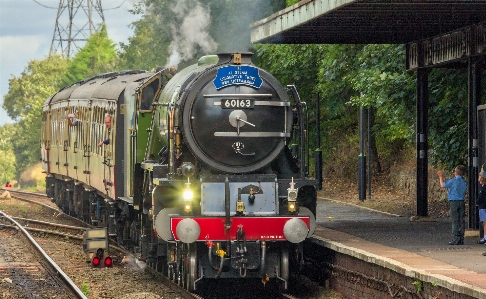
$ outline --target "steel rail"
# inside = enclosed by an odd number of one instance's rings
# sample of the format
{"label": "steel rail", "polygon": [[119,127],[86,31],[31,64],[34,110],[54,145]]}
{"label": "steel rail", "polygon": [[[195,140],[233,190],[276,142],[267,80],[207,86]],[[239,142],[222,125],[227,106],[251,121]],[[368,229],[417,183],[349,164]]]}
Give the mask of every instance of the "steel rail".
{"label": "steel rail", "polygon": [[2,211],[0,211],[0,215],[7,219],[16,225],[16,226],[49,264],[49,266],[55,270],[62,281],[70,288],[73,293],[78,298],[84,299],[88,299],[80,289],[76,285],[70,278],[51,258],[33,238],[24,227],[11,217],[6,214]]}

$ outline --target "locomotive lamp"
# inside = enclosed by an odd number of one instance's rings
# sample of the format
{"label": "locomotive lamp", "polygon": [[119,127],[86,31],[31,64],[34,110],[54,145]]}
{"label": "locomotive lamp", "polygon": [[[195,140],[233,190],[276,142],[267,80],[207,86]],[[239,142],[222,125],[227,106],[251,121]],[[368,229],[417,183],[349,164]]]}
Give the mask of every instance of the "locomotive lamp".
{"label": "locomotive lamp", "polygon": [[192,203],[191,203],[194,196],[192,189],[190,187],[191,184],[188,177],[188,182],[186,183],[186,187],[183,192],[184,208],[185,213],[190,213],[192,210]]}
{"label": "locomotive lamp", "polygon": [[191,203],[194,196],[194,194],[190,186],[191,185],[190,181],[190,177],[195,174],[195,168],[193,164],[189,162],[184,162],[181,167],[181,171],[183,175],[187,177],[188,181],[187,180],[186,186],[183,192],[184,205],[184,209],[185,213],[190,213],[192,210],[192,203]]}
{"label": "locomotive lamp", "polygon": [[290,188],[286,189],[288,190],[288,211],[292,213],[296,212],[297,208],[297,195],[298,189],[295,188],[295,184],[292,176],[292,180],[290,184]]}
{"label": "locomotive lamp", "polygon": [[190,184],[191,183],[186,183],[186,185],[188,185],[184,191],[183,194],[184,201],[190,201],[192,200],[194,195],[192,190],[191,190],[189,186]]}

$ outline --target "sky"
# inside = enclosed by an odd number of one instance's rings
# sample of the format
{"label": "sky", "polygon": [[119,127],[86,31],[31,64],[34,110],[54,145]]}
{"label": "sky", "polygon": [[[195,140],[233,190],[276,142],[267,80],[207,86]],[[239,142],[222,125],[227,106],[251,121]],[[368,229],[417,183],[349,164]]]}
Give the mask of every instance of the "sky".
{"label": "sky", "polygon": [[[1,107],[4,95],[8,93],[8,80],[14,77],[19,77],[32,59],[41,60],[48,56],[50,50],[56,23],[59,4],[67,5],[65,0],[0,0],[0,126],[6,123],[15,123],[8,116],[5,110]],[[128,38],[133,36],[133,30],[129,28],[130,24],[140,18],[131,14],[128,10],[132,8],[136,0],[101,0],[104,16],[109,38],[117,45],[121,42],[127,43]],[[80,27],[87,23],[84,19],[86,14],[77,11],[73,23]],[[63,27],[67,27],[67,16],[66,11],[61,14],[59,21]],[[94,11],[92,19],[96,24],[101,18],[98,12]],[[56,42],[53,47],[57,48]],[[87,4],[87,0],[82,2]]]}

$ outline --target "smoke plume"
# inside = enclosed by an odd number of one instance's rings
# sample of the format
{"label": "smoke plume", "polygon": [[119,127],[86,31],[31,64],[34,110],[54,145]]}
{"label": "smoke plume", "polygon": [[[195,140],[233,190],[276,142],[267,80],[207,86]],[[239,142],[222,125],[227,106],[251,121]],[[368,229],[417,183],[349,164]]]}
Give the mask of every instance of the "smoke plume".
{"label": "smoke plume", "polygon": [[217,44],[209,34],[207,31],[210,24],[210,9],[204,7],[196,0],[178,0],[172,9],[178,21],[171,26],[173,40],[169,46],[170,56],[167,65],[168,66],[176,65],[181,61],[192,59],[197,51],[197,50],[201,49],[206,53],[214,52],[217,48]]}

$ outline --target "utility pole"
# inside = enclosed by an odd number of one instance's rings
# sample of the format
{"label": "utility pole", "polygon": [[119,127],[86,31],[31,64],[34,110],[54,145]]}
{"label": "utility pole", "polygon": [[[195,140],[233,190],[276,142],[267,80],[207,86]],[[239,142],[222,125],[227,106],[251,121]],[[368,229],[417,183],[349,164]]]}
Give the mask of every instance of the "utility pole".
{"label": "utility pole", "polygon": [[88,39],[95,31],[99,31],[105,22],[101,0],[60,0],[56,20],[53,36],[50,49],[50,54],[60,53],[65,57],[71,57],[75,52],[81,48]]}

